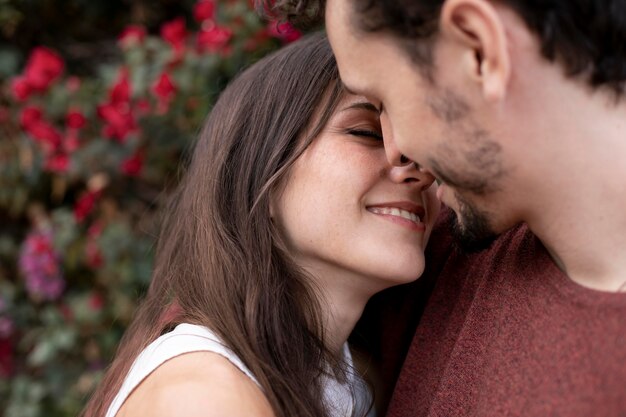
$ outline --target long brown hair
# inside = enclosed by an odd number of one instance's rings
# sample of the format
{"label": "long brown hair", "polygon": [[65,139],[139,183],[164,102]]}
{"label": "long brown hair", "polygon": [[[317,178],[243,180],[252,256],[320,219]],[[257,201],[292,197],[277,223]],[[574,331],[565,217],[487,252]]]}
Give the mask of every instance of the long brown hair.
{"label": "long brown hair", "polygon": [[116,357],[84,411],[86,417],[99,417],[104,415],[137,354],[161,334],[181,322],[205,325],[218,334],[245,363],[258,380],[277,416],[319,417],[327,414],[321,395],[320,376],[337,364],[325,348],[320,313],[320,300],[312,282],[289,256],[270,218],[270,201],[287,178],[290,166],[319,133],[336,107],[341,91],[336,64],[327,40],[323,34],[314,34],[263,59],[244,72],[225,89],[209,116],[195,149],[188,170],[167,210],[158,245],[152,281],[146,297],[122,340]]}

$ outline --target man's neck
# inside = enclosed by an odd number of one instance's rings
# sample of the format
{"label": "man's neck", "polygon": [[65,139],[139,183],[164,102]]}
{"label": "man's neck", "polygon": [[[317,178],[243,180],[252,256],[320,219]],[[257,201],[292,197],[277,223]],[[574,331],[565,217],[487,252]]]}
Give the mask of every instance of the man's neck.
{"label": "man's neck", "polygon": [[529,227],[542,241],[559,267],[576,283],[596,290],[613,292],[624,291],[626,279],[626,180],[626,106],[602,106],[593,100],[581,105],[580,117],[571,116],[563,129],[555,128],[552,140],[559,140],[562,150],[558,158],[543,162],[544,185],[535,190],[535,204],[528,220]]}

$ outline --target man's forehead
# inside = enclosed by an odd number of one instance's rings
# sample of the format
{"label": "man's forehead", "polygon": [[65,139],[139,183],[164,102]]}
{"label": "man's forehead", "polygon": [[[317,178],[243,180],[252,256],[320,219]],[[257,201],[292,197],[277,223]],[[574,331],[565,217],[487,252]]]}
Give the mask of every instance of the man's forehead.
{"label": "man's forehead", "polygon": [[326,26],[332,30],[335,24],[339,24],[344,29],[346,33],[349,33],[353,36],[358,37],[361,31],[358,30],[358,22],[359,16],[356,10],[356,0],[329,0],[326,2],[325,13]]}

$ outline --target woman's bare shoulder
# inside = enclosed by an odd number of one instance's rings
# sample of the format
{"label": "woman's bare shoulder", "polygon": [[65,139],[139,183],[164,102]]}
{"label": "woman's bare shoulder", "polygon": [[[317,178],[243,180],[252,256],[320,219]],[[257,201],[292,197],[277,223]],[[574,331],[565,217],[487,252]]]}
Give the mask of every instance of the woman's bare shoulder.
{"label": "woman's bare shoulder", "polygon": [[194,352],[181,355],[170,360],[159,367],[132,392],[118,413],[116,417],[129,417],[150,415],[156,417],[175,417],[179,416],[194,417],[232,416],[273,417],[273,412],[269,403],[258,385],[225,358],[213,352]]}

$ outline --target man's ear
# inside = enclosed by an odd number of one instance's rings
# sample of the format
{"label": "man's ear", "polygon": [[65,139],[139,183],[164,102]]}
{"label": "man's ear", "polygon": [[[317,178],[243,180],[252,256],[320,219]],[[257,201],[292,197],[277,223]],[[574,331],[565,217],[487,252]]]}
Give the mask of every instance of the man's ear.
{"label": "man's ear", "polygon": [[442,8],[440,18],[440,25],[441,35],[456,43],[461,47],[461,62],[464,70],[470,79],[480,83],[483,95],[486,99],[496,101],[502,99],[506,94],[511,72],[511,65],[507,38],[502,19],[497,10],[488,0],[446,0]]}

